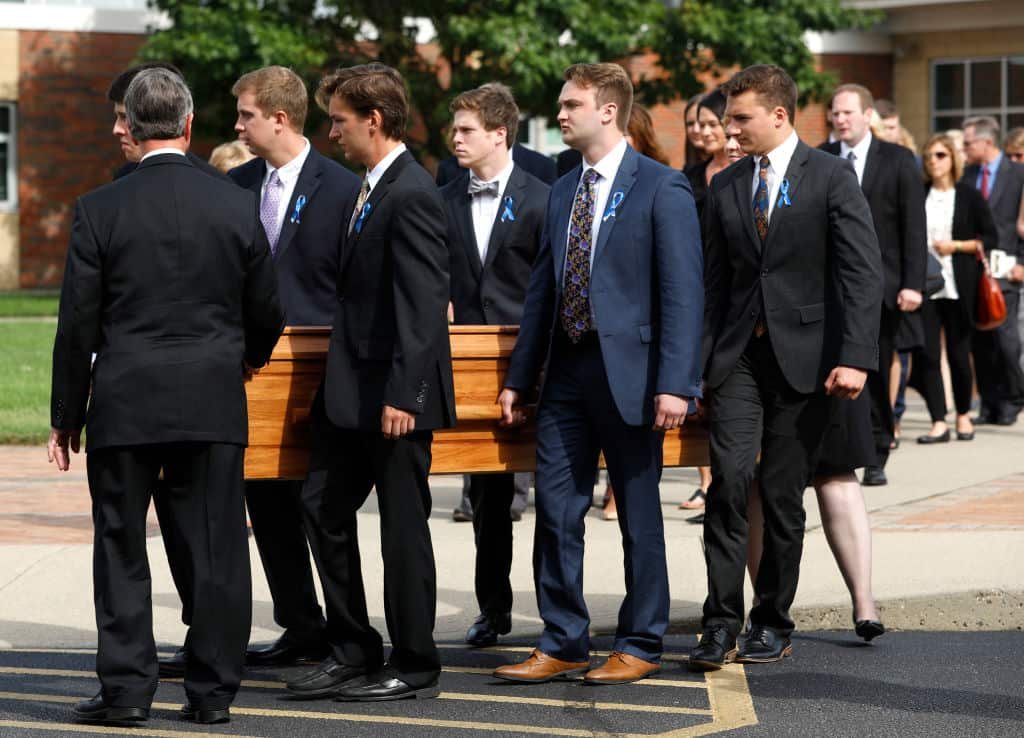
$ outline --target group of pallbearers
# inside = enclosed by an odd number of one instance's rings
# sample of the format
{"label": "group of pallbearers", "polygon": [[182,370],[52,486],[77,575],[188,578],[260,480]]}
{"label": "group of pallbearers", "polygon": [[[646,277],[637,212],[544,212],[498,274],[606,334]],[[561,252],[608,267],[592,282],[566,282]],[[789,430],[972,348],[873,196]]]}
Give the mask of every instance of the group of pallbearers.
{"label": "group of pallbearers", "polygon": [[[183,675],[187,699],[181,717],[203,723],[225,722],[245,664],[318,663],[286,686],[295,697],[364,701],[437,696],[441,662],[433,637],[437,588],[429,528],[432,431],[456,424],[447,320],[450,300],[455,322],[521,325],[499,402],[504,426],[524,422],[523,405],[537,397],[535,582],[544,632],[528,659],[493,672],[509,682],[541,682],[580,674],[588,685],[629,683],[659,671],[670,601],[659,487],[663,433],[679,427],[702,395],[709,412],[714,483],[704,522],[709,589],[701,641],[689,657],[694,668],[715,668],[732,660],[774,661],[787,654],[804,528],[802,493],[815,467],[833,399],[857,397],[877,358],[882,263],[870,213],[851,163],[805,146],[792,129],[797,87],[782,69],[764,64],[741,71],[725,87],[731,126],[748,157],[713,179],[704,207],[703,240],[689,183],[681,173],[638,154],[625,139],[634,86],[618,64],[577,64],[566,69],[558,106],[563,141],[582,155],[582,164],[549,187],[512,160],[518,112],[509,89],[495,83],[461,94],[453,103],[453,153],[465,171],[441,190],[402,144],[410,106],[402,77],[381,63],[340,69],[321,80],[315,100],[330,115],[330,136],[363,179],[318,154],[302,135],[307,95],[300,79],[280,66],[250,72],[236,83],[239,137],[258,158],[220,178],[200,169],[187,152],[194,113],[183,78],[168,68],[133,69],[122,99],[112,94],[123,147],[140,159],[133,172],[78,199],[69,247],[54,354],[50,458],[64,470],[85,426],[95,529],[94,575],[100,692],[74,709],[85,720],[145,720],[161,674]],[[247,428],[244,380],[264,365],[287,323],[333,325],[325,374],[314,404],[309,477],[302,483],[242,481]],[[584,525],[601,451],[617,498],[626,587],[611,657],[592,664],[583,579]],[[511,475],[474,480],[480,614],[466,638],[475,645],[489,645],[510,629]],[[144,517],[153,496],[188,631],[183,649],[158,665],[153,635]],[[356,530],[357,511],[375,488],[379,505],[389,652],[368,618]],[[252,615],[245,501],[284,635],[269,647],[246,649]],[[741,643],[747,495],[756,472],[765,510],[765,547],[748,638]],[[323,586],[326,618],[316,599],[306,539]]]}

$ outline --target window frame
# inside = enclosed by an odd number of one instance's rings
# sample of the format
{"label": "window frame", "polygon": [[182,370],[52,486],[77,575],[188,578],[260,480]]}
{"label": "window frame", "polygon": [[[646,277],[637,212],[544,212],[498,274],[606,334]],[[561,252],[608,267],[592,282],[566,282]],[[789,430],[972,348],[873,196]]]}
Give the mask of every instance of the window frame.
{"label": "window frame", "polygon": [[[940,118],[958,118],[962,120],[968,117],[985,115],[993,117],[999,122],[1001,131],[1005,133],[1008,129],[1007,120],[1009,115],[1024,115],[1024,104],[1009,105],[1009,63],[1011,59],[1024,59],[1023,54],[1009,54],[1007,55],[992,55],[973,57],[943,57],[930,60],[929,78],[929,129],[933,132],[939,130],[935,122]],[[999,62],[1001,78],[1000,103],[999,107],[972,107],[971,70],[972,64]],[[937,67],[958,64],[963,66],[963,108],[937,109]]]}
{"label": "window frame", "polygon": [[16,103],[9,101],[0,101],[0,107],[9,111],[10,130],[6,132],[0,131],[0,143],[7,145],[8,154],[7,161],[7,170],[0,175],[6,178],[8,195],[7,199],[0,199],[0,212],[8,213],[17,211],[18,201],[17,158],[17,110]]}

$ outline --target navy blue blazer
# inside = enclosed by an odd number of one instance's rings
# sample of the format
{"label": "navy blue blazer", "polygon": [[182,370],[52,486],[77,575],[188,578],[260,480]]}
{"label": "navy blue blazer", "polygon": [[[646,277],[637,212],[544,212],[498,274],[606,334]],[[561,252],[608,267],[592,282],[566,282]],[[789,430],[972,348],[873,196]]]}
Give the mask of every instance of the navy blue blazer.
{"label": "navy blue blazer", "polygon": [[[628,147],[609,194],[598,236],[591,274],[591,304],[610,389],[623,420],[630,425],[650,425],[653,421],[653,395],[670,394],[687,397],[700,397],[700,354],[703,313],[703,260],[699,224],[689,182],[680,172],[662,165]],[[581,173],[579,166],[554,184],[548,204],[544,235],[531,277],[518,339],[511,357],[505,386],[522,392],[531,391],[548,359],[562,288],[570,214]],[[621,191],[621,203],[612,211],[609,206]]]}
{"label": "navy blue blazer", "polygon": [[[328,326],[332,323],[336,306],[336,284],[340,257],[349,221],[361,184],[360,178],[336,162],[311,149],[300,173],[286,212],[274,259],[281,303],[285,310],[288,325],[315,326]],[[237,184],[256,193],[258,199],[266,171],[264,159],[256,158],[228,172],[228,176]],[[305,203],[296,216],[296,204],[301,196],[305,198]]]}

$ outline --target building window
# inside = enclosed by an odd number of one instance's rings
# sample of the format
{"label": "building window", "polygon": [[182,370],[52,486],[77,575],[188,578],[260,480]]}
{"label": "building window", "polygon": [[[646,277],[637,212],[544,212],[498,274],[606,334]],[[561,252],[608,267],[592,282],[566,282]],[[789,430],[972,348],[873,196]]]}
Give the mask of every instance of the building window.
{"label": "building window", "polygon": [[15,107],[13,103],[6,103],[0,102],[0,210],[11,210],[15,208],[17,195],[16,164],[15,158],[16,148],[15,128],[16,124]]}
{"label": "building window", "polygon": [[945,59],[932,61],[932,107],[931,124],[933,132],[960,127],[964,118],[977,115],[990,115],[999,122],[1003,131],[1024,125],[1024,56],[1008,56],[970,59]]}

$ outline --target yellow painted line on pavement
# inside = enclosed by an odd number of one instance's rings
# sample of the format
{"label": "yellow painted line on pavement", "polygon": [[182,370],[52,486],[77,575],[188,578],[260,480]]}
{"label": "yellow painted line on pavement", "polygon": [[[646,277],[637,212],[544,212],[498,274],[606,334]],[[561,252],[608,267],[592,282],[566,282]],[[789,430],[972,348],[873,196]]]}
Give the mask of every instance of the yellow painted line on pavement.
{"label": "yellow painted line on pavement", "polygon": [[187,731],[154,729],[143,727],[119,727],[111,725],[101,725],[0,720],[0,728],[5,728],[46,731],[50,732],[110,735],[138,736],[142,738],[256,738],[237,734],[213,733]]}
{"label": "yellow painted line on pavement", "polygon": [[83,648],[79,649],[36,648],[0,648],[0,654],[7,653],[28,653],[51,654],[91,655],[96,655],[96,648],[87,649]]}

